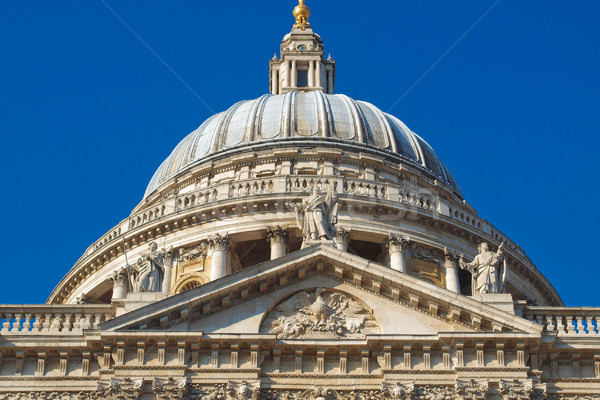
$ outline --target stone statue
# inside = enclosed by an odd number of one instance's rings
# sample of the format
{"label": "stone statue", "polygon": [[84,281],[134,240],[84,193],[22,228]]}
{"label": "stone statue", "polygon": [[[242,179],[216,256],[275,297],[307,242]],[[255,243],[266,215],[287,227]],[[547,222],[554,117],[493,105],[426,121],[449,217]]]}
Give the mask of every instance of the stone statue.
{"label": "stone statue", "polygon": [[488,244],[483,241],[478,247],[479,253],[471,263],[465,263],[461,255],[459,262],[460,268],[468,270],[472,273],[472,294],[499,293],[503,292],[507,271],[506,262],[502,251],[504,243],[500,245],[496,253],[489,251]]}
{"label": "stone statue", "polygon": [[303,233],[304,240],[332,240],[335,233],[335,224],[337,223],[338,203],[337,195],[334,193],[332,185],[329,185],[329,190],[325,193],[315,186],[311,190],[311,195],[300,204],[292,203],[295,209],[297,222]]}
{"label": "stone statue", "polygon": [[131,291],[134,292],[161,292],[164,278],[164,264],[163,253],[158,251],[158,246],[155,241],[149,244],[149,251],[143,252],[135,265],[128,267],[130,268],[129,275]]}

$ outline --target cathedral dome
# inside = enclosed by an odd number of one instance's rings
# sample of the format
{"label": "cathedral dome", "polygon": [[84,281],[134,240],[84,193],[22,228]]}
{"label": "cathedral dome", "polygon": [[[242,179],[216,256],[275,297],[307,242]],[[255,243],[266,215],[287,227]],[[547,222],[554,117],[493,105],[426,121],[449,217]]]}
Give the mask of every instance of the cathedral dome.
{"label": "cathedral dome", "polygon": [[[269,93],[258,98],[238,102],[225,111],[211,116],[179,143],[154,174],[141,201],[130,215],[91,245],[50,296],[48,303],[75,303],[88,298],[100,303],[117,302],[148,288],[159,293],[153,282],[161,282],[160,295],[169,296],[220,280],[291,253],[300,258],[308,248],[330,246],[365,260],[415,277],[458,294],[474,293],[472,272],[456,268],[461,256],[474,261],[482,242],[504,254],[501,278],[491,291],[504,290],[516,299],[543,305],[563,304],[555,290],[518,245],[481,217],[463,197],[457,182],[429,145],[402,122],[371,104],[335,92],[336,63],[331,56],[325,57],[323,42],[308,24],[309,13],[300,0],[294,29],[282,39],[280,56],[269,59]],[[163,274],[143,262],[162,258],[167,263]]]}
{"label": "cathedral dome", "polygon": [[422,168],[424,172],[446,183],[462,198],[460,188],[451,173],[439,159],[429,144],[411,130],[397,118],[384,112],[367,102],[353,100],[347,96],[338,94],[325,94],[319,91],[303,92],[292,91],[285,94],[266,94],[257,99],[238,102],[226,111],[213,115],[180,142],[155,173],[146,190],[145,197],[149,196],[167,182],[198,164],[218,155],[255,144],[274,145],[279,142],[303,140],[307,143],[330,142],[332,146],[340,142],[372,148],[406,163]]}

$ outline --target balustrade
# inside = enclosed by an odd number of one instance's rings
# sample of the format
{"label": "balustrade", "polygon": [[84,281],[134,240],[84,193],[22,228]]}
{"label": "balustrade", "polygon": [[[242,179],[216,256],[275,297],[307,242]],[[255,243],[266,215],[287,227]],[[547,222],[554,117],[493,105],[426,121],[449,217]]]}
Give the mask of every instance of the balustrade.
{"label": "balustrade", "polygon": [[108,305],[34,305],[26,306],[0,306],[0,335],[51,334],[80,333],[85,329],[95,329],[101,322],[113,318],[114,314],[112,306]]}
{"label": "balustrade", "polygon": [[314,187],[326,192],[329,188],[329,184],[333,184],[339,191],[341,186],[340,186],[337,178],[329,177],[294,176],[292,177],[288,177],[286,187],[286,192],[309,192]]}
{"label": "balustrade", "polygon": [[387,199],[388,197],[388,190],[387,185],[382,184],[373,182],[358,180],[345,179],[343,186],[343,192],[347,194],[359,195],[364,196]]}
{"label": "balustrade", "polygon": [[399,193],[399,201],[406,204],[413,206],[420,207],[425,209],[437,211],[438,209],[438,201],[431,195],[427,193],[421,193],[404,190]]}
{"label": "balustrade", "polygon": [[555,333],[559,336],[570,336],[599,335],[600,312],[600,308],[584,307],[577,308],[561,307],[541,307],[534,306],[523,309],[523,317],[536,323],[543,326],[545,332],[550,333]]}
{"label": "balustrade", "polygon": [[196,192],[183,195],[177,199],[177,209],[184,209],[193,207],[199,205],[207,204],[218,200],[219,191],[215,188],[210,189],[206,189]]}
{"label": "balustrade", "polygon": [[275,186],[273,179],[252,179],[254,180],[236,181],[231,183],[229,187],[229,197],[232,198],[252,195],[268,193],[273,193]]}

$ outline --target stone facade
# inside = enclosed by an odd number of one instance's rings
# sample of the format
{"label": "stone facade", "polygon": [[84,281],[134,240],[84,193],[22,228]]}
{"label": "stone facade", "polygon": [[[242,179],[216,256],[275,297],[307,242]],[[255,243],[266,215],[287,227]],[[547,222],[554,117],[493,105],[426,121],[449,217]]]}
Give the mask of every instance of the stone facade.
{"label": "stone facade", "polygon": [[519,247],[478,214],[462,197],[461,190],[430,147],[398,120],[365,103],[334,94],[335,62],[324,57],[323,42],[310,28],[308,7],[303,0],[293,12],[297,23],[281,44],[281,58],[270,61],[271,93],[211,118],[181,143],[155,174],[143,199],[130,216],[93,244],[60,282],[45,305],[0,305],[0,399],[382,400],[523,399],[600,399],[600,308],[565,308],[557,292]]}

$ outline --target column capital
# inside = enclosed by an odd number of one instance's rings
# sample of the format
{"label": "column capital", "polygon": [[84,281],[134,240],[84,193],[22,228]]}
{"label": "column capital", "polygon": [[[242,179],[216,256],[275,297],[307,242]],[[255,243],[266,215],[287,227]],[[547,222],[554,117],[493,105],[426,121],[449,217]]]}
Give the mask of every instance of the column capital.
{"label": "column capital", "polygon": [[410,239],[404,238],[397,235],[394,235],[390,233],[388,238],[386,241],[386,247],[390,252],[390,253],[399,251],[400,252],[401,252],[407,248],[410,243]]}
{"label": "column capital", "polygon": [[449,250],[448,248],[444,248],[444,252],[446,264],[453,264],[453,266],[456,266],[456,262],[458,261],[459,257],[458,253],[454,250]]}
{"label": "column capital", "polygon": [[342,227],[336,227],[335,230],[335,238],[336,242],[342,242],[347,243],[350,235],[352,231],[351,229],[346,229]]}
{"label": "column capital", "polygon": [[216,235],[208,238],[207,240],[209,244],[210,249],[213,251],[228,251],[230,247],[230,239],[227,233],[224,235],[216,234]]}
{"label": "column capital", "polygon": [[288,228],[283,227],[279,226],[273,227],[267,227],[267,238],[269,239],[271,244],[276,243],[287,243],[289,236],[289,232]]}
{"label": "column capital", "polygon": [[108,280],[112,283],[119,286],[124,284],[128,276],[128,273],[126,267],[123,267],[115,271],[108,276]]}

